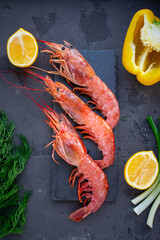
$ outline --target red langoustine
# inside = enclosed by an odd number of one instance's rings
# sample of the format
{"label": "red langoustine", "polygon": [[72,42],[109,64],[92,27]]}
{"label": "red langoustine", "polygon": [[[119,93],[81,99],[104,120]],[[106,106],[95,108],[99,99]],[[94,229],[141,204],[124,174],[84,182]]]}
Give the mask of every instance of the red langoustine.
{"label": "red langoustine", "polygon": [[97,143],[99,150],[101,150],[103,155],[103,159],[101,160],[95,160],[95,161],[99,166],[102,170],[103,169],[109,166],[114,163],[115,149],[115,142],[114,135],[112,130],[106,121],[101,117],[95,113],[77,96],[71,91],[63,84],[58,82],[54,82],[49,76],[44,77],[32,71],[27,70],[25,71],[43,80],[46,86],[48,91],[61,106],[70,117],[81,126],[79,126],[76,128],[83,129],[82,133],[87,133],[88,135],[89,136],[85,136]]}
{"label": "red langoustine", "polygon": [[[78,185],[78,194],[80,199],[85,198],[83,207],[77,210],[70,215],[69,218],[77,222],[89,215],[90,213],[95,212],[99,209],[105,200],[107,195],[108,188],[108,182],[106,176],[102,170],[98,166],[87,153],[87,151],[84,144],[80,138],[77,132],[67,118],[67,117],[62,114],[60,115],[53,110],[51,108],[47,109],[43,107],[42,109],[43,111],[49,119],[49,121],[46,121],[50,127],[54,130],[55,134],[55,139],[50,143],[53,147],[53,155],[55,150],[60,157],[70,164],[77,167],[78,171],[79,180]],[[73,186],[75,178],[72,179],[72,175],[69,180],[71,182],[73,179]]]}
{"label": "red langoustine", "polygon": [[[51,50],[45,50],[41,51],[50,53],[50,61],[54,67],[55,71],[49,71],[48,73],[58,74],[66,78],[67,80],[72,82],[77,85],[82,86],[74,88],[87,94],[93,99],[92,103],[94,103],[99,110],[103,113],[103,115],[107,117],[107,121],[111,128],[113,129],[119,121],[120,115],[119,105],[117,100],[115,96],[111,90],[107,86],[95,73],[93,69],[90,65],[79,52],[79,51],[74,48],[71,44],[65,41],[64,42],[65,45],[48,42],[39,40],[39,41],[47,44]],[[54,63],[60,64],[59,68],[56,67]]]}
{"label": "red langoustine", "polygon": [[[76,130],[69,121],[66,116],[57,113],[52,109],[41,99],[40,100],[44,103],[46,107],[44,107],[37,103],[30,93],[26,94],[32,101],[36,103],[46,116],[48,117],[49,121],[45,120],[49,126],[55,131],[54,140],[49,143],[46,147],[52,144],[53,147],[52,158],[56,161],[54,158],[54,150],[63,159],[69,164],[76,167],[72,172],[69,178],[69,183],[73,188],[76,177],[79,177],[78,182],[78,197],[80,202],[84,202],[84,206],[81,208],[70,214],[69,219],[78,222],[93,212],[96,212],[102,205],[106,198],[109,187],[106,175],[92,158],[88,155],[84,144],[78,134]],[[1,76],[5,81],[13,86],[20,88],[27,89],[37,90],[38,89],[29,88],[15,85],[10,83],[2,76]],[[48,87],[52,80],[50,79],[41,77],[44,81]],[[57,88],[57,94],[61,88],[61,84],[57,83],[59,85],[55,85],[55,91]]]}

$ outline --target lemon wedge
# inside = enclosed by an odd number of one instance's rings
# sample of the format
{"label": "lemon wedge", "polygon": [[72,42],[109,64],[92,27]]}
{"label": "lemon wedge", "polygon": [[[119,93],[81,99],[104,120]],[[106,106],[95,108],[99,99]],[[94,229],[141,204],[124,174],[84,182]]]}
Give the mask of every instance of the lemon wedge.
{"label": "lemon wedge", "polygon": [[7,54],[10,61],[14,66],[21,67],[28,67],[32,65],[35,61],[38,55],[38,45],[36,40],[34,36],[30,33],[22,28],[21,28],[13,34],[8,40],[7,45]]}
{"label": "lemon wedge", "polygon": [[149,188],[154,182],[156,180],[158,173],[159,169],[158,162],[153,152],[154,151],[141,151],[143,152],[139,152],[130,157],[125,166],[124,171],[124,176],[127,183],[134,188],[141,190]]}

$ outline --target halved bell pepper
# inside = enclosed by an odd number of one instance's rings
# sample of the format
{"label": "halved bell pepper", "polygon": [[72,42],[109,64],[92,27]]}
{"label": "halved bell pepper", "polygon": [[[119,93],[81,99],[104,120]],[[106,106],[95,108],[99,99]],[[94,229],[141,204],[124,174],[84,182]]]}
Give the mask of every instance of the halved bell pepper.
{"label": "halved bell pepper", "polygon": [[145,85],[152,85],[160,81],[160,19],[154,16],[153,12],[147,9],[142,9],[135,14],[132,19],[129,27],[127,32],[123,48],[122,59],[123,64],[127,71],[137,76],[139,82]]}

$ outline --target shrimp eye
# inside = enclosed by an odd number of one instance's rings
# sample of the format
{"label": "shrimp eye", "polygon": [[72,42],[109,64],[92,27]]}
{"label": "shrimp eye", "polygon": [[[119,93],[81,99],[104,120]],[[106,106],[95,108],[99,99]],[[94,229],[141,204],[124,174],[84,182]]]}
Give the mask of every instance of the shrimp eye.
{"label": "shrimp eye", "polygon": [[65,49],[64,45],[61,49],[61,50],[65,50]]}
{"label": "shrimp eye", "polygon": [[73,46],[71,44],[70,48],[73,49]]}
{"label": "shrimp eye", "polygon": [[56,91],[57,89],[57,93],[59,91],[59,87],[57,87]]}

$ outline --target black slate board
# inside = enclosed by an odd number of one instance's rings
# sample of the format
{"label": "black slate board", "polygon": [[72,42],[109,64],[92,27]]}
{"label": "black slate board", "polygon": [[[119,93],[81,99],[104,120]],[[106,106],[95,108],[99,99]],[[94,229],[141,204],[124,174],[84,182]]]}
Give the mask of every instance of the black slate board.
{"label": "black slate board", "polygon": [[[114,93],[116,93],[116,86],[115,63],[115,56],[114,51],[110,50],[81,50],[81,52],[84,57],[91,65],[95,71],[97,75],[101,78]],[[64,162],[56,153],[55,158],[60,164],[52,163],[52,199],[55,200],[64,200],[62,201],[78,200],[77,191],[77,181],[74,189],[70,188],[68,181],[71,172],[73,167]],[[116,153],[115,156],[115,160],[113,165],[106,169],[104,171],[107,177],[109,184],[109,188],[108,195],[105,201],[113,201],[116,199],[117,187],[117,164]],[[102,154],[98,151],[97,146],[95,143],[88,139],[83,139],[85,145],[90,155],[94,159],[102,159]],[[61,82],[68,86],[71,90],[72,89],[66,82],[63,78],[59,76],[55,76],[54,80]],[[86,104],[90,100],[88,96],[84,95],[78,95]],[[58,113],[62,112],[65,113],[62,109],[58,104],[54,104],[54,108]],[[114,132],[115,136],[115,141],[116,139],[117,132],[115,128]],[[73,125],[76,124],[70,119]],[[101,113],[96,112],[99,114]]]}

